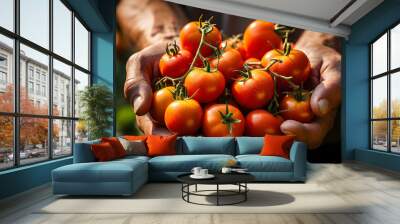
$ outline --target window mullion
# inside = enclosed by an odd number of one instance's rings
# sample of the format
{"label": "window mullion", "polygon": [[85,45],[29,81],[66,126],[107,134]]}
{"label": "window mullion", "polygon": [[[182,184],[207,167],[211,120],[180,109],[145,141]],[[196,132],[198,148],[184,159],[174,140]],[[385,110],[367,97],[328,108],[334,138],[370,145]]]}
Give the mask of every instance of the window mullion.
{"label": "window mullion", "polygon": [[[72,45],[71,51],[73,67],[72,65],[71,69],[71,90],[72,94],[71,96],[72,100],[71,111],[71,117],[75,118],[75,23],[74,19],[75,17],[75,13],[73,10],[71,16],[72,30],[71,34],[72,36],[71,41],[72,41],[71,45]],[[72,120],[71,125],[72,130],[71,135],[71,145],[72,155],[74,154],[75,136],[75,127],[76,123],[75,120]]]}
{"label": "window mullion", "polygon": [[[15,37],[14,42],[14,69],[13,67],[14,73],[14,112],[19,114],[20,110],[19,100],[20,98],[20,46],[19,39]],[[20,163],[20,155],[19,150],[20,140],[19,135],[20,137],[20,121],[19,117],[14,116],[14,127],[13,131],[14,131],[13,137],[14,143],[14,165],[19,167]],[[19,35],[20,15],[19,17],[20,0],[14,0],[14,29],[17,35]]]}
{"label": "window mullion", "polygon": [[[391,108],[391,75],[390,72],[387,76],[387,100],[387,105],[388,115],[387,113],[388,118],[391,118],[392,117]],[[391,70],[390,69],[390,48],[391,50],[390,41],[390,34],[391,36],[390,29],[389,29],[387,33],[387,71]],[[391,125],[392,121],[390,119],[387,123],[387,136],[388,144],[387,151],[390,152],[391,152],[391,147],[392,143],[391,136]]]}
{"label": "window mullion", "polygon": [[[50,118],[49,116],[48,123],[48,147],[49,159],[53,158],[53,121],[52,117],[53,113],[53,94],[51,94],[53,89],[53,59],[52,55],[49,55],[49,62],[48,81],[49,85],[48,86],[48,96],[49,100],[48,101],[49,107],[48,111]],[[53,0],[49,0],[49,48],[50,52],[53,52]]]}

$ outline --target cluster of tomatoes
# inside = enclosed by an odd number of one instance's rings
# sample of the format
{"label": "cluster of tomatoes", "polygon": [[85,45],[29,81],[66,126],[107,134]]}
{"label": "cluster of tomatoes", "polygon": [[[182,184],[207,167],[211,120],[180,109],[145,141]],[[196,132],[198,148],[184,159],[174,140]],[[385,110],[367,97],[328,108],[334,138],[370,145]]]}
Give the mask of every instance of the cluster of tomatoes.
{"label": "cluster of tomatoes", "polygon": [[201,130],[205,136],[263,136],[267,134],[282,134],[279,127],[283,121],[288,119],[306,123],[312,121],[314,116],[310,106],[310,92],[302,89],[303,83],[307,81],[311,71],[309,60],[302,51],[294,49],[288,41],[288,35],[292,32],[290,28],[259,20],[253,21],[245,30],[242,38],[236,36],[223,40],[220,30],[210,21],[200,21],[187,23],[180,32],[180,47],[175,43],[168,44],[165,53],[160,60],[159,67],[161,78],[156,80],[151,113],[153,118],[161,125],[165,126],[172,132],[182,135],[195,135]]}

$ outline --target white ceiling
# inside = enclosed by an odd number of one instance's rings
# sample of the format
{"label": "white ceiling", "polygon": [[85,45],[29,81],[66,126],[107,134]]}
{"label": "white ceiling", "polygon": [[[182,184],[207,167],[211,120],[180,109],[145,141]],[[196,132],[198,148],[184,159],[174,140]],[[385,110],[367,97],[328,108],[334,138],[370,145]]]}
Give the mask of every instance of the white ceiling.
{"label": "white ceiling", "polygon": [[382,2],[384,0],[166,0],[168,1],[191,6],[239,16],[257,19],[261,19],[269,21],[299,28],[307,29],[320,32],[331,33],[339,36],[346,37],[350,34],[350,26]]}
{"label": "white ceiling", "polygon": [[251,0],[247,1],[241,0],[227,0],[228,2],[245,3],[252,6],[273,9],[287,12],[299,15],[311,17],[320,19],[329,20],[347,4],[352,0]]}

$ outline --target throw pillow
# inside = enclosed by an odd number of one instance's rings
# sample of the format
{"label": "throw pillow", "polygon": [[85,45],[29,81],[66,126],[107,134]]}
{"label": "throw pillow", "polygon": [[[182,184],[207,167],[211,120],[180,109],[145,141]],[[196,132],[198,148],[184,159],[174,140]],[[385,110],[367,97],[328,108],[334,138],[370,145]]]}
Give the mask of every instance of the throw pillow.
{"label": "throw pillow", "polygon": [[115,152],[116,156],[119,158],[126,156],[126,152],[124,148],[118,139],[119,138],[113,137],[104,137],[100,140],[103,142],[107,142],[110,143]]}
{"label": "throw pillow", "polygon": [[146,141],[148,149],[148,156],[155,157],[153,156],[170,155],[175,155],[176,153],[176,143],[177,135],[163,136],[149,135],[151,136],[148,136]]}
{"label": "throw pillow", "polygon": [[123,137],[123,138],[130,141],[134,141],[139,140],[146,141],[147,136],[143,135],[139,136],[130,135],[126,135],[121,137]]}
{"label": "throw pillow", "polygon": [[294,136],[280,135],[282,136],[274,135],[265,135],[264,138],[264,144],[262,149],[260,153],[260,155],[265,156],[278,156],[283,157],[289,159],[291,145],[292,145],[294,140]]}
{"label": "throw pillow", "polygon": [[93,144],[91,145],[91,149],[96,159],[96,161],[102,162],[104,161],[108,161],[116,159],[117,157],[113,148],[111,144],[107,142],[103,142],[98,144]]}
{"label": "throw pillow", "polygon": [[147,153],[147,149],[144,141],[140,140],[136,140],[132,141],[131,140],[127,140],[121,137],[119,139],[126,152],[127,155],[138,155],[145,156]]}

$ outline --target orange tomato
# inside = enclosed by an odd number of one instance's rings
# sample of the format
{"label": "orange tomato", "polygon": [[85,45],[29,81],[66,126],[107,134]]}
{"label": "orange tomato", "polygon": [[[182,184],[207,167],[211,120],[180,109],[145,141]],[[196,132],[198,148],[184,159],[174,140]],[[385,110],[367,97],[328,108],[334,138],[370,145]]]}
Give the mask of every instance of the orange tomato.
{"label": "orange tomato", "polygon": [[[292,77],[291,81],[296,84],[300,85],[305,82],[308,78],[311,72],[311,66],[308,58],[301,50],[291,49],[290,53],[286,56],[280,52],[276,50],[272,50],[266,53],[262,59],[261,64],[265,67],[270,63],[272,59],[280,60],[270,67],[270,71],[274,72],[281,75],[288,77]],[[283,89],[287,89],[290,87],[287,81],[282,79],[278,78],[278,86]]]}
{"label": "orange tomato", "polygon": [[169,104],[173,102],[174,100],[173,93],[172,93],[175,89],[176,88],[172,86],[168,86],[168,87],[163,88],[155,92],[154,92],[153,96],[151,112],[152,117],[160,124],[164,124],[164,119],[165,111]]}
{"label": "orange tomato", "polygon": [[238,69],[239,71],[241,69],[243,65],[243,61],[239,51],[238,51],[234,49],[229,49],[231,50],[225,50],[221,56],[218,64],[218,59],[216,58],[211,61],[211,66],[214,68],[218,65],[217,69],[223,74],[226,81],[230,80],[232,78],[237,77],[238,73]]}
{"label": "orange tomato", "polygon": [[295,120],[303,123],[307,123],[311,122],[314,117],[310,104],[310,95],[308,94],[309,95],[303,98],[305,99],[297,99],[293,96],[292,95],[288,95],[284,96],[280,103],[280,109],[282,117],[286,120]]}
{"label": "orange tomato", "polygon": [[201,103],[211,102],[215,100],[223,93],[225,86],[225,81],[224,77],[221,72],[217,71],[211,71],[209,72],[202,68],[195,68],[185,77],[184,85],[186,88],[189,96]]}
{"label": "orange tomato", "polygon": [[185,99],[183,100],[176,100],[169,104],[165,112],[165,118],[164,116],[166,126],[168,130],[179,135],[192,135],[196,134],[201,125],[202,121],[203,112],[201,107],[199,103],[192,99]]}
{"label": "orange tomato", "polygon": [[182,49],[175,55],[170,55],[166,53],[162,56],[159,63],[159,67],[160,73],[164,76],[168,76],[174,78],[180,77],[181,76],[185,74],[188,70],[193,59],[192,55],[189,51]]}
{"label": "orange tomato", "polygon": [[231,118],[237,120],[237,123],[231,123],[231,132],[229,131],[228,126],[221,115],[221,113],[226,115],[226,104],[216,104],[206,107],[204,114],[203,121],[203,132],[205,136],[219,137],[228,136],[239,136],[243,135],[245,126],[245,120],[240,110],[234,106],[228,104],[228,111],[232,114]]}
{"label": "orange tomato", "polygon": [[272,98],[274,93],[274,86],[272,77],[266,72],[258,69],[250,70],[251,77],[247,78],[242,77],[241,79],[235,80],[232,86],[232,94],[234,98],[238,104],[247,109],[258,109],[263,107],[267,105]]}
{"label": "orange tomato", "polygon": [[253,136],[264,136],[265,134],[276,135],[282,134],[280,128],[281,123],[282,125],[283,119],[283,118],[279,116],[275,116],[269,112],[265,110],[259,110],[261,109],[257,110],[254,110],[247,114],[245,123],[246,125],[246,135]]}
{"label": "orange tomato", "polygon": [[238,51],[240,53],[243,60],[246,59],[246,50],[244,46],[243,41],[237,38],[228,38],[228,39],[222,42],[220,46],[220,48],[227,51],[227,50],[234,49]]}
{"label": "orange tomato", "polygon": [[281,48],[282,43],[281,39],[279,35],[275,33],[274,28],[274,23],[267,22],[259,20],[255,20],[247,27],[244,33],[243,41],[247,54],[247,58],[253,57],[259,59],[261,59],[265,53],[273,49],[277,49]]}
{"label": "orange tomato", "polygon": [[[195,55],[200,43],[201,37],[200,25],[199,22],[189,22],[181,29],[180,34],[180,43],[182,48],[187,50],[191,52],[193,56]],[[217,27],[213,25],[212,31],[206,34],[205,37],[205,41],[206,41],[210,44],[215,47],[219,47],[222,41],[222,37],[221,33]],[[204,45],[203,45],[200,52],[205,57],[209,56],[213,53],[213,49],[208,46]]]}

